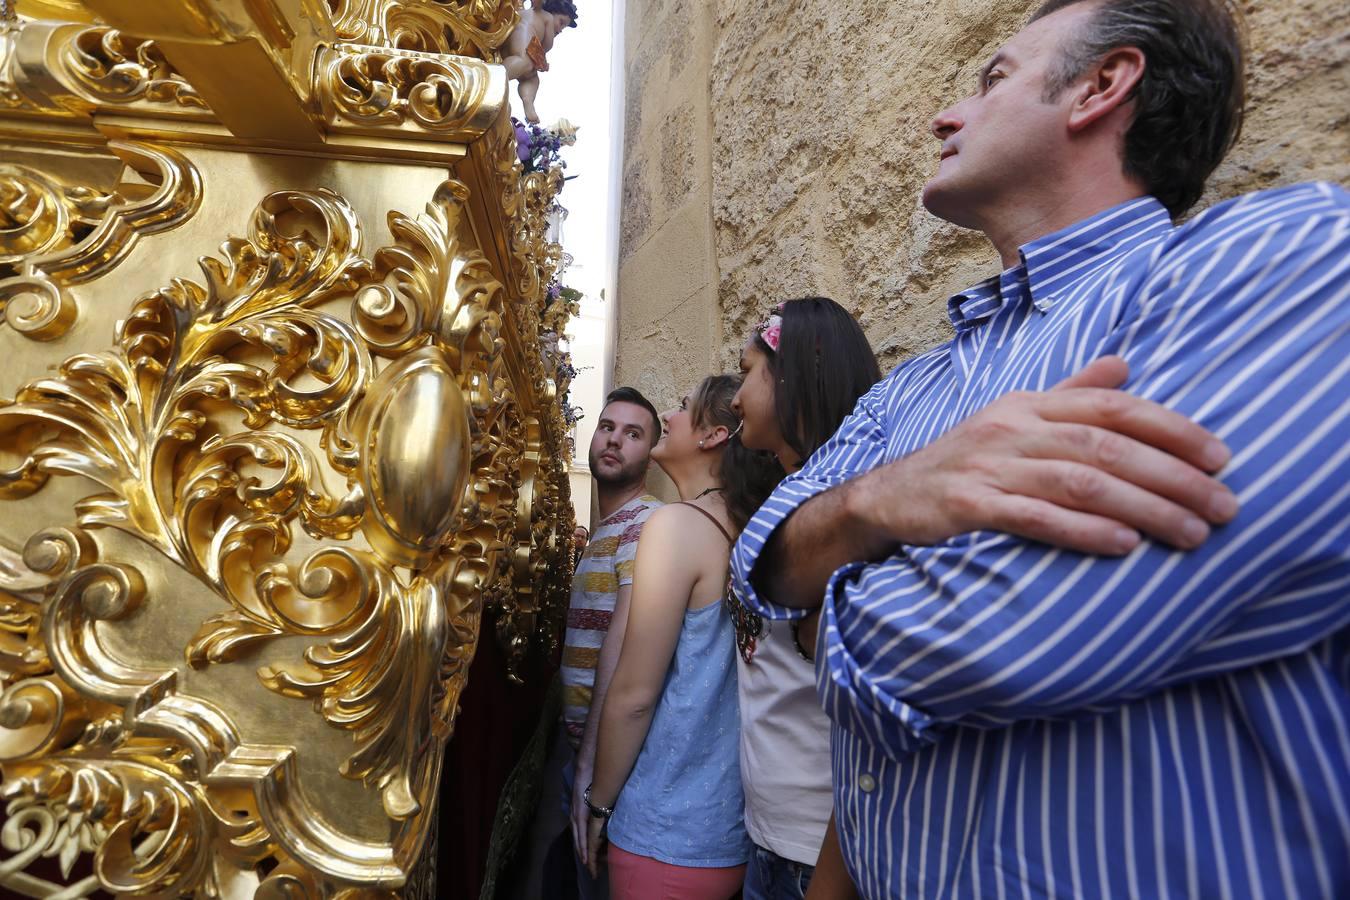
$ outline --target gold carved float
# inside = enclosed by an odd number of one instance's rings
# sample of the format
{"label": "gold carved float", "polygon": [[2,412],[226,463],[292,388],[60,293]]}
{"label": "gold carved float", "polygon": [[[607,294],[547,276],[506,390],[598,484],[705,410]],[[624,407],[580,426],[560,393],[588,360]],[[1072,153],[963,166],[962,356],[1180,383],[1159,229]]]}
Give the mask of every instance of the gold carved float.
{"label": "gold carved float", "polygon": [[[497,51],[518,18],[514,3],[488,0],[50,0],[0,3],[0,290],[0,762],[6,818],[0,838],[0,890],[28,894],[236,897],[362,897],[425,892],[440,766],[487,608],[509,659],[519,663],[533,641],[554,639],[570,567],[565,425],[540,338],[563,330],[566,314],[545,291],[562,254],[545,236],[560,171],[521,173]],[[27,871],[45,857],[67,875],[80,857],[92,857],[92,876],[64,885]]]}

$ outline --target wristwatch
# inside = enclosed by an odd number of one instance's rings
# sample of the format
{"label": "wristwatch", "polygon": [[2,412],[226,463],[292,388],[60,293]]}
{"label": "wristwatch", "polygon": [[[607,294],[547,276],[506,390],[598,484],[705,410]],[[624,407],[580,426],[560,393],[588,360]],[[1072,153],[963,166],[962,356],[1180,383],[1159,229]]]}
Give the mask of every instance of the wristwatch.
{"label": "wristwatch", "polygon": [[591,786],[588,786],[583,793],[583,798],[591,817],[599,819],[609,819],[614,814],[614,808],[595,805],[591,800]]}

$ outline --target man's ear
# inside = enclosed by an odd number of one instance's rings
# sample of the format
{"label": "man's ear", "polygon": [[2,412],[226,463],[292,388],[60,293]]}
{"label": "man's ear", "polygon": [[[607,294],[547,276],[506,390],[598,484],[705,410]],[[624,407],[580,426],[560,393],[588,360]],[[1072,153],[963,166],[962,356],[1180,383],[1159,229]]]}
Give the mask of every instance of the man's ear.
{"label": "man's ear", "polygon": [[1134,47],[1127,46],[1112,49],[1088,72],[1086,77],[1075,86],[1074,101],[1067,127],[1072,132],[1080,132],[1125,106],[1130,100],[1145,71],[1146,59],[1143,51]]}

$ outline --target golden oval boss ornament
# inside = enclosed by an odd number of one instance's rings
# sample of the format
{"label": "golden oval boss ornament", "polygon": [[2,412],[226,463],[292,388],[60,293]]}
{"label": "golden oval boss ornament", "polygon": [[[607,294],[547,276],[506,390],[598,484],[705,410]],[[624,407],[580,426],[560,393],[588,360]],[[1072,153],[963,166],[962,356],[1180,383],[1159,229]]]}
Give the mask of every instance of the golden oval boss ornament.
{"label": "golden oval boss ornament", "polygon": [[361,474],[369,505],[362,529],[371,545],[396,563],[416,569],[428,564],[452,527],[469,480],[471,439],[469,411],[449,360],[437,346],[426,346],[399,359],[378,376],[362,401],[356,431],[362,437]]}

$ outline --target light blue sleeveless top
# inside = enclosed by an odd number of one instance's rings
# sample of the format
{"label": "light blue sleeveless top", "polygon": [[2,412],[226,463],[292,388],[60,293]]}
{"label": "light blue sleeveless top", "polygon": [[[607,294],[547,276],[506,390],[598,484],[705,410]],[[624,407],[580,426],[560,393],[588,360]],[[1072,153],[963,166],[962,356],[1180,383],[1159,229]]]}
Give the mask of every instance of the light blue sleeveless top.
{"label": "light blue sleeveless top", "polygon": [[702,868],[737,866],[748,861],[752,845],[743,824],[743,794],[739,766],[739,712],[733,626],[723,600],[686,613],[672,664],[653,715],[651,727],[631,773],[618,798],[608,829],[609,841],[625,851],[675,865]]}

